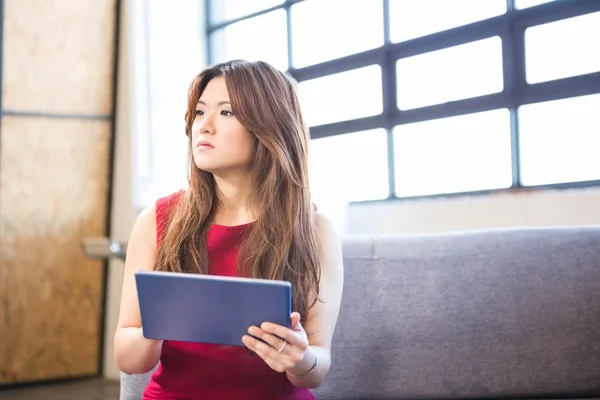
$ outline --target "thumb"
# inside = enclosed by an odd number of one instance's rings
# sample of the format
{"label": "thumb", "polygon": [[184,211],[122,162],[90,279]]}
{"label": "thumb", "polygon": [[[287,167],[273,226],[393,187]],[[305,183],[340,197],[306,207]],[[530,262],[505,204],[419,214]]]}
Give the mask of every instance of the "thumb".
{"label": "thumb", "polygon": [[290,326],[292,330],[296,331],[301,330],[300,318],[300,314],[298,312],[294,312],[291,314],[290,321]]}

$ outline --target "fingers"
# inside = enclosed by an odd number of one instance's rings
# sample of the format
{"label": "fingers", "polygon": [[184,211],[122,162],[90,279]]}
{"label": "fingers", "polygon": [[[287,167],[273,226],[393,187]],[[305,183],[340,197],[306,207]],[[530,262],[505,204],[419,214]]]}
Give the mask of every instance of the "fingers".
{"label": "fingers", "polygon": [[[303,329],[299,321],[300,317],[298,313],[292,313],[291,324],[291,329],[288,329],[287,327],[271,323],[263,323],[260,328],[265,332],[278,337],[293,345],[298,347],[302,350],[306,350],[308,344],[303,338]],[[280,348],[275,345],[275,347]]]}
{"label": "fingers", "polygon": [[282,372],[294,367],[302,360],[305,352],[308,347],[308,341],[305,333],[300,321],[300,314],[295,312],[290,315],[290,328],[276,324],[270,323],[264,323],[259,327],[253,326],[248,329],[248,335],[244,335],[242,341],[247,347],[258,355],[274,370]]}
{"label": "fingers", "polygon": [[300,314],[297,312],[293,312],[291,315],[291,321],[290,325],[292,330],[297,331],[297,330],[301,329],[300,320]]}
{"label": "fingers", "polygon": [[288,369],[296,365],[299,357],[293,354],[283,354],[284,352],[280,353],[272,346],[248,335],[246,335],[241,339],[247,347],[258,355],[273,369],[279,372],[283,372]]}
{"label": "fingers", "polygon": [[[278,372],[282,373],[286,371],[286,369],[285,365],[281,364],[271,357],[268,356],[265,352],[260,349],[251,347],[252,346],[247,346],[252,350],[260,357],[265,361],[270,368]],[[263,344],[265,344],[260,342],[256,341],[258,343]]]}
{"label": "fingers", "polygon": [[280,364],[271,358],[265,355],[262,351],[258,350],[257,349],[256,353],[259,357],[263,359],[271,369],[281,373],[285,372],[287,368],[284,365]]}
{"label": "fingers", "polygon": [[248,333],[251,335],[264,341],[279,352],[280,348],[281,349],[285,350],[284,346],[287,347],[286,343],[287,341],[279,337],[277,337],[272,334],[266,332],[262,329],[253,326],[249,328]]}

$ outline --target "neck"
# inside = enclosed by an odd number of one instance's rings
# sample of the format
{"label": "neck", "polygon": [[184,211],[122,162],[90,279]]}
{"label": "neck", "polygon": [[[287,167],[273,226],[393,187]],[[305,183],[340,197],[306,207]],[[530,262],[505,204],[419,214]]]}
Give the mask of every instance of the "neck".
{"label": "neck", "polygon": [[218,192],[218,196],[221,206],[216,217],[215,223],[226,225],[238,225],[247,223],[253,221],[252,213],[250,207],[250,190],[249,179],[246,177],[221,177],[214,175],[214,177]]}

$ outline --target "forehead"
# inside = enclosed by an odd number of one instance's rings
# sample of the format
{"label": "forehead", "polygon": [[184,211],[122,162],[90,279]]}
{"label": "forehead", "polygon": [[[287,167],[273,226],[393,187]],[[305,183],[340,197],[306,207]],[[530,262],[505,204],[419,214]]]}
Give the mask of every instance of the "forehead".
{"label": "forehead", "polygon": [[204,100],[209,99],[221,100],[225,100],[229,99],[229,95],[227,89],[224,77],[215,77],[208,83],[205,89],[200,97],[200,99]]}

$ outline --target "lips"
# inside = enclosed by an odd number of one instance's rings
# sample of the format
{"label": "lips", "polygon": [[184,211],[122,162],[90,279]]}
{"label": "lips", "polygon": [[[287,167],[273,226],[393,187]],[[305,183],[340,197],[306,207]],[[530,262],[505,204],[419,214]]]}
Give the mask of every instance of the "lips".
{"label": "lips", "polygon": [[200,148],[204,148],[208,149],[213,148],[215,147],[210,143],[208,141],[202,140],[200,141],[198,141],[196,147]]}

